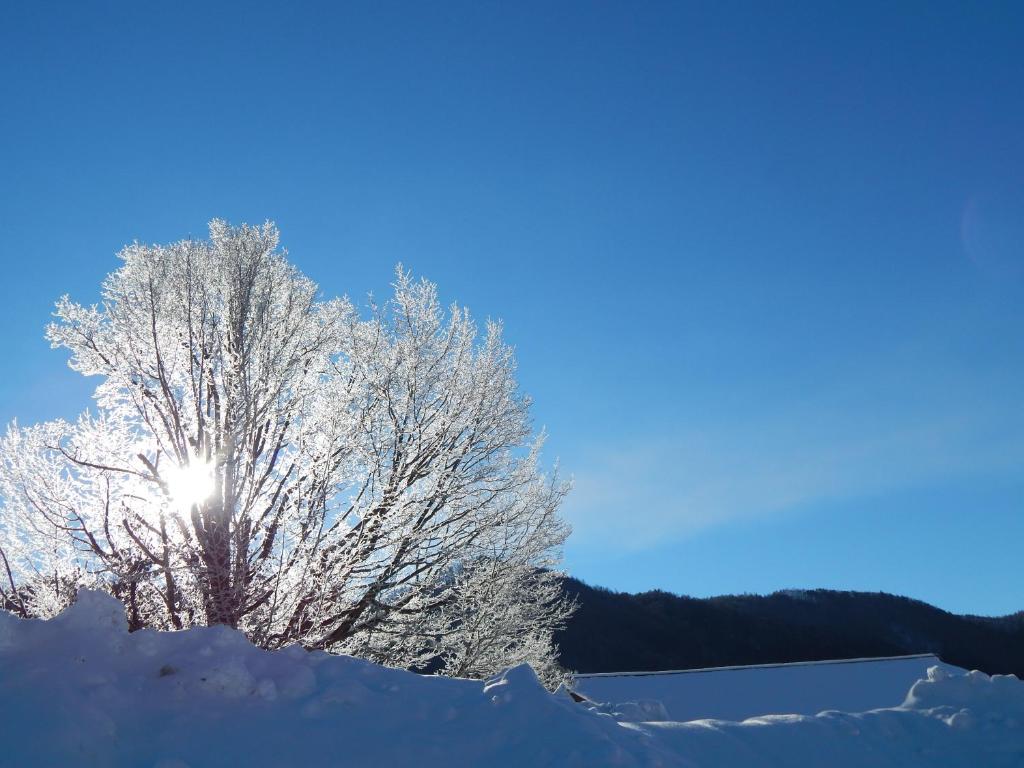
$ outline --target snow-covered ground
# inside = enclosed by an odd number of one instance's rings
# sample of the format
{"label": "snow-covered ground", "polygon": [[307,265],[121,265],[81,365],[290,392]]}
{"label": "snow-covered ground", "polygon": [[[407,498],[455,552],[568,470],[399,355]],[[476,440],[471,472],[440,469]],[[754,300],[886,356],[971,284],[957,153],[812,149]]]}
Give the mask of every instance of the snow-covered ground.
{"label": "snow-covered ground", "polygon": [[813,715],[825,710],[861,711],[901,705],[914,682],[928,676],[928,669],[934,666],[952,675],[963,674],[966,670],[943,662],[933,654],[903,657],[763,665],[649,673],[585,674],[575,676],[573,690],[594,701],[620,701],[657,700],[665,707],[666,719],[683,720],[706,719],[742,720],[770,713]]}
{"label": "snow-covered ground", "polygon": [[223,628],[195,629],[177,633],[127,632],[120,604],[101,594],[84,592],[76,605],[52,621],[24,621],[0,613],[0,766],[139,766],[143,768],[389,766],[580,766],[795,767],[1005,768],[1024,766],[1024,684],[1012,677],[989,677],[979,673],[952,675],[938,668],[913,686],[902,706],[857,714],[827,712],[814,716],[769,716],[745,721],[629,722],[658,714],[658,708],[618,705],[589,708],[562,694],[547,694],[527,667],[516,668],[486,683],[421,676],[352,659],[294,649],[270,653],[253,648],[239,633]]}

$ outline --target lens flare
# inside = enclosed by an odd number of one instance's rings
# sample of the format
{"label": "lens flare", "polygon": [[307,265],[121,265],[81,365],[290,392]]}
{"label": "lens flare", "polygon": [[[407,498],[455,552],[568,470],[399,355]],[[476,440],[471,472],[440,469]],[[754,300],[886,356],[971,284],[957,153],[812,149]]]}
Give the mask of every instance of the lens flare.
{"label": "lens flare", "polygon": [[180,509],[186,511],[191,509],[193,505],[200,504],[207,500],[213,493],[215,489],[215,482],[212,464],[194,460],[185,466],[173,466],[163,472],[167,485],[168,492],[173,503]]}

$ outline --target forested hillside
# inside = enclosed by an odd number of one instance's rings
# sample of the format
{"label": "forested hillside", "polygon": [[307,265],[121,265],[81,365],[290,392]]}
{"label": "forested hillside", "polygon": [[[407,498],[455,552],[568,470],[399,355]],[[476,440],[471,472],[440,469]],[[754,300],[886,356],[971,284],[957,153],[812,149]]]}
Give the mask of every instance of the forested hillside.
{"label": "forested hillside", "polygon": [[738,595],[699,599],[657,591],[635,594],[618,593],[588,585],[571,578],[564,581],[565,592],[579,602],[579,609],[566,628],[557,637],[564,666],[582,672],[640,671],[894,655],[931,652],[952,664],[989,673],[1013,673],[1024,678],[1024,612],[996,619],[952,614],[922,602],[884,593],[842,592],[823,590],[777,592],[767,596]]}

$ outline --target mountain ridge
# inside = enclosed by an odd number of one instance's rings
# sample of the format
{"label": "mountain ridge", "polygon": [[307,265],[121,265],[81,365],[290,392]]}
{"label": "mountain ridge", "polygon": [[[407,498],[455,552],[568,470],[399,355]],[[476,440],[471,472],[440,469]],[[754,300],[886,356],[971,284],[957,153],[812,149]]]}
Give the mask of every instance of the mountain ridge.
{"label": "mountain ridge", "polygon": [[588,585],[570,576],[563,580],[563,592],[580,605],[576,613],[556,638],[564,666],[578,672],[650,671],[934,653],[948,663],[993,674],[1014,674],[1024,679],[1024,611],[997,617],[954,614],[916,599],[880,592],[857,592],[820,589],[779,591],[768,595],[726,595],[708,598],[695,598],[657,590],[631,594]]}

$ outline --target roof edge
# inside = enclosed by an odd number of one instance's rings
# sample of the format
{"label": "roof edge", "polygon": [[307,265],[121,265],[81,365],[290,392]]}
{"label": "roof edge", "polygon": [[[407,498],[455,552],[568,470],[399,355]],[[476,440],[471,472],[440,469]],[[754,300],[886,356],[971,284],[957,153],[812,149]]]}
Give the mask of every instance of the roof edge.
{"label": "roof edge", "polygon": [[573,679],[582,679],[606,677],[625,677],[687,674],[728,671],[736,671],[756,669],[787,668],[809,666],[883,662],[915,659],[932,658],[939,662],[943,662],[935,653],[921,653],[896,656],[825,660],[728,666],[675,670],[622,672],[578,673],[573,674]]}

